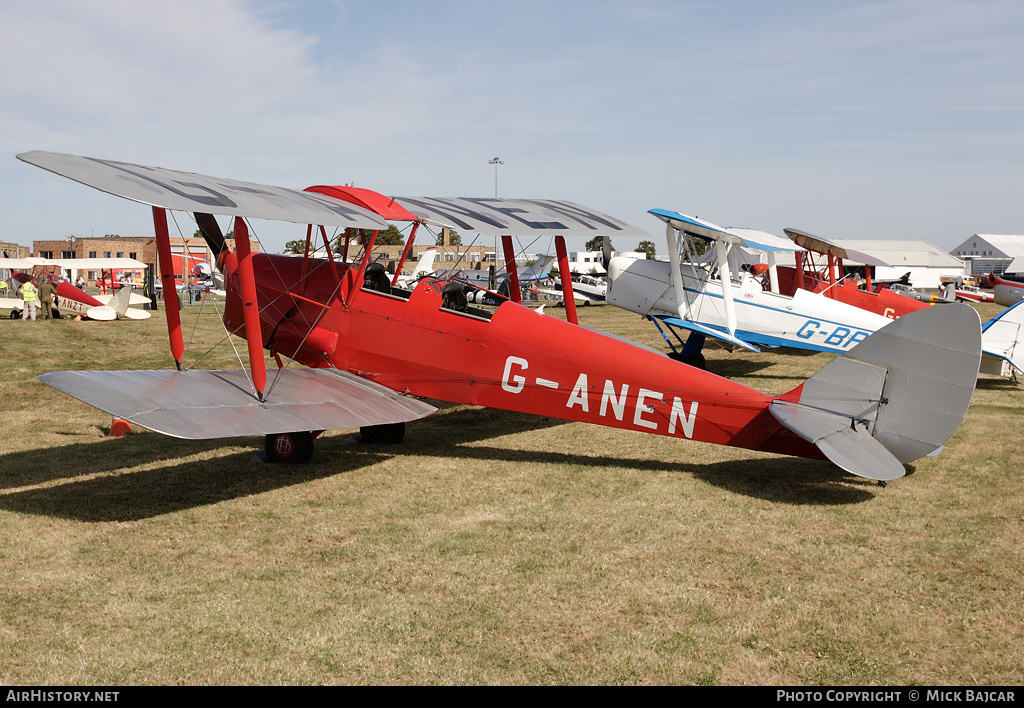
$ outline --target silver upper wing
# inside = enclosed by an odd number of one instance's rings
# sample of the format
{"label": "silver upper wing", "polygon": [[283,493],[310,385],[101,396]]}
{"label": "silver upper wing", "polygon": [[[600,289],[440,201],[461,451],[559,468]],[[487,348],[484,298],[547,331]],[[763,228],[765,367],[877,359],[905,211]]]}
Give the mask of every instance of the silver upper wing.
{"label": "silver upper wing", "polygon": [[17,155],[18,159],[108,193],[152,206],[181,211],[197,212],[327,226],[378,229],[387,229],[387,223],[375,213],[348,203],[317,193],[238,181],[167,169],[64,154],[35,151]]}

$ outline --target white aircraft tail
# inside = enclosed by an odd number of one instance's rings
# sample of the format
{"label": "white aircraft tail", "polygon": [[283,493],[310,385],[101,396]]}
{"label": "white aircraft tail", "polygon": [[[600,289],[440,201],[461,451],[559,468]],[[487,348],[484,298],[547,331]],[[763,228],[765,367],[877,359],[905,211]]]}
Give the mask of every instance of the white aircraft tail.
{"label": "white aircraft tail", "polygon": [[534,263],[519,269],[517,275],[518,279],[523,282],[542,279],[547,277],[550,273],[555,260],[553,255],[546,254],[538,257]]}
{"label": "white aircraft tail", "polygon": [[115,308],[117,320],[123,318],[128,309],[131,299],[131,288],[126,286],[120,289],[116,295],[113,303],[110,304]]}
{"label": "white aircraft tail", "polygon": [[[817,447],[828,459],[850,473],[884,482],[905,475],[903,464],[937,452],[963,421],[973,394],[981,358],[981,323],[976,311],[968,305],[952,304],[915,311],[880,329],[847,353],[826,365],[791,394],[772,401],[769,412],[785,426]],[[790,400],[794,392],[800,394],[797,402]]]}
{"label": "white aircraft tail", "polygon": [[428,248],[421,254],[420,258],[412,272],[410,278],[415,279],[422,275],[430,274],[433,270],[433,266],[437,253],[437,248]]}

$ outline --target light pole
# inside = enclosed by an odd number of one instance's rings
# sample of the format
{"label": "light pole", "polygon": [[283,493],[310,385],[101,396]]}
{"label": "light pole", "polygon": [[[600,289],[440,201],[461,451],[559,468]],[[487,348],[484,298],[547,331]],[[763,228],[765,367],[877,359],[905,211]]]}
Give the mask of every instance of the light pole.
{"label": "light pole", "polygon": [[487,163],[495,166],[495,198],[498,198],[497,177],[498,169],[498,165],[505,163],[496,156]]}

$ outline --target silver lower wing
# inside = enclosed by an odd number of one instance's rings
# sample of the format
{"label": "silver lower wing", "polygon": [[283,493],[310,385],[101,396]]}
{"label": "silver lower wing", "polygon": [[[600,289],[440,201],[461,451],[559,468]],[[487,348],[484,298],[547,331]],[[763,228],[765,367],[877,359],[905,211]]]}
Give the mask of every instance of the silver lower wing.
{"label": "silver lower wing", "polygon": [[435,412],[435,408],[418,400],[400,395],[380,385],[348,373],[330,369],[287,369],[271,374],[268,401],[261,403],[256,398],[243,370],[58,371],[39,376],[41,381],[79,400],[139,426],[173,437],[189,439],[210,439],[369,426],[414,420]]}

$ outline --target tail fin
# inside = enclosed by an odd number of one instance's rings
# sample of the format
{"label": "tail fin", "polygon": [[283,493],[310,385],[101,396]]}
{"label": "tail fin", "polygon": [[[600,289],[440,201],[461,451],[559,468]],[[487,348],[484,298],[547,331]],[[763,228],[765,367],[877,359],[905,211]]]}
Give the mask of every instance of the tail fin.
{"label": "tail fin", "polygon": [[849,351],[826,365],[803,384],[798,402],[777,399],[772,402],[769,410],[782,424],[801,437],[816,445],[827,458],[852,474],[884,481],[904,475],[903,464],[936,452],[961,424],[971,401],[981,358],[981,332],[978,314],[970,305],[952,304],[938,308],[926,308],[904,316],[881,329]]}
{"label": "tail fin", "polygon": [[131,292],[131,287],[125,286],[120,289],[111,304],[116,311],[117,320],[123,318],[130,304]]}
{"label": "tail fin", "polygon": [[518,277],[520,281],[526,281],[543,279],[549,275],[555,260],[555,256],[547,254],[538,257],[533,264],[526,266],[518,271]]}
{"label": "tail fin", "polygon": [[437,248],[428,248],[422,253],[420,258],[411,275],[412,279],[432,272],[437,253]]}

